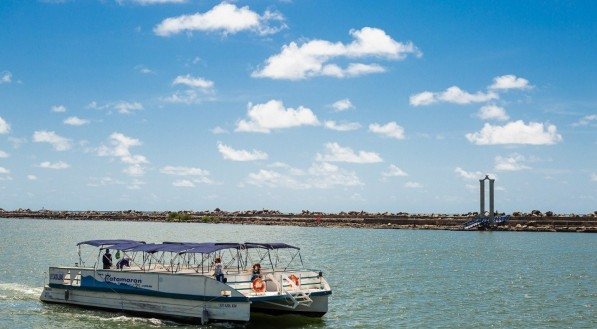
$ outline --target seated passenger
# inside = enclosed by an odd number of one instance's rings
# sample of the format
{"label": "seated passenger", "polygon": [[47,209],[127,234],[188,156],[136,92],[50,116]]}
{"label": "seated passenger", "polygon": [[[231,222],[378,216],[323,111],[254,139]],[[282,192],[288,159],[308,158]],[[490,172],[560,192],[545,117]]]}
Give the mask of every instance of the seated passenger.
{"label": "seated passenger", "polygon": [[123,269],[126,265],[126,267],[130,267],[130,261],[128,257],[124,257],[119,261],[117,262],[116,267],[118,269]]}
{"label": "seated passenger", "polygon": [[214,275],[217,281],[224,283],[226,283],[226,279],[224,277],[223,268],[220,257],[216,257],[214,263]]}
{"label": "seated passenger", "polygon": [[255,280],[256,278],[260,278],[261,276],[261,275],[260,271],[261,267],[259,263],[255,263],[252,268],[252,272],[251,281]]}

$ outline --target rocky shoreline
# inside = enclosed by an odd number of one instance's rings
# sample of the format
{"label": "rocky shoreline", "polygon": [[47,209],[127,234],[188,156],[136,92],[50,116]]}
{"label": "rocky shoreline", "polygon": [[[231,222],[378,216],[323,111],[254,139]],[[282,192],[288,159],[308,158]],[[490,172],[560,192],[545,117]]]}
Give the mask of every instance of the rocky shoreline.
{"label": "rocky shoreline", "polygon": [[[396,213],[380,213],[358,212],[354,211],[335,213],[313,212],[304,210],[300,213],[282,213],[276,210],[257,210],[229,212],[218,209],[211,211],[137,211],[133,210],[117,211],[63,211],[22,209],[10,210],[0,209],[0,218],[21,218],[85,220],[123,221],[184,222],[270,225],[305,226],[340,227],[390,229],[408,229],[463,230],[463,224],[477,216],[476,211],[464,214],[411,214],[402,212]],[[590,214],[555,214],[550,211],[543,213],[537,209],[528,213],[518,212],[512,213],[509,222],[494,229],[498,231],[570,232],[580,232],[597,233],[597,211]]]}

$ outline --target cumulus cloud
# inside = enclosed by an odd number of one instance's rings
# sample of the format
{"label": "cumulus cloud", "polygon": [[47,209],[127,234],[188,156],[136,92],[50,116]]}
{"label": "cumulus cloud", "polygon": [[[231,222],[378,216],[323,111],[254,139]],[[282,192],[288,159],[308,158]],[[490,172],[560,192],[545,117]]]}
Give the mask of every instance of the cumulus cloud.
{"label": "cumulus cloud", "polygon": [[177,180],[172,183],[173,186],[178,187],[195,187],[195,185],[192,181],[185,179],[181,179],[183,180]]}
{"label": "cumulus cloud", "polygon": [[1,116],[0,118],[0,134],[5,134],[9,133],[10,129],[10,124],[8,124]]}
{"label": "cumulus cloud", "polygon": [[126,114],[130,114],[134,111],[142,110],[143,108],[142,104],[138,102],[119,101],[112,105],[113,108],[119,112],[117,113]]}
{"label": "cumulus cloud", "polygon": [[542,123],[530,122],[526,124],[521,120],[518,121],[510,122],[502,126],[485,123],[484,127],[478,132],[466,134],[466,138],[472,143],[480,145],[515,144],[546,145],[554,144],[558,142],[562,141],[562,136],[557,133],[557,129],[555,125],[545,125]]}
{"label": "cumulus cloud", "polygon": [[509,117],[504,108],[498,106],[493,104],[489,104],[482,107],[480,109],[477,114],[478,117],[483,120],[490,120],[505,121],[509,119]]}
{"label": "cumulus cloud", "polygon": [[571,125],[576,127],[579,126],[585,126],[590,125],[594,126],[597,125],[597,114],[590,114],[592,115],[587,115],[582,118],[577,122],[576,122]]}
{"label": "cumulus cloud", "polygon": [[[278,187],[294,189],[312,189],[310,188],[325,189],[341,186],[347,187],[364,185],[361,181],[355,173],[355,172],[342,169],[335,165],[325,162],[316,162],[306,171],[302,170],[286,165],[278,166],[278,168],[287,169],[288,172],[281,172],[274,170],[268,170],[262,169],[255,173],[250,173],[245,181],[245,183],[261,187],[267,187],[274,188]],[[300,180],[296,176],[301,176]]]}
{"label": "cumulus cloud", "polygon": [[52,163],[48,161],[45,161],[39,164],[40,169],[41,168],[57,170],[66,169],[70,167],[71,166],[67,163],[62,161],[57,161],[59,162]]}
{"label": "cumulus cloud", "polygon": [[452,86],[442,92],[432,92],[426,91],[410,96],[409,103],[414,106],[424,106],[439,102],[444,102],[448,103],[461,104],[480,103],[499,98],[498,94],[492,91],[486,92],[478,92],[473,94],[465,91],[456,86]]}
{"label": "cumulus cloud", "polygon": [[214,85],[213,81],[207,80],[203,78],[199,77],[193,77],[188,74],[184,76],[178,76],[173,80],[172,85],[183,85],[191,88],[195,88],[200,90],[206,93],[209,93],[213,91],[213,87]]}
{"label": "cumulus cloud", "polygon": [[230,133],[227,130],[219,126],[217,126],[210,130],[212,133],[213,134],[225,134]]}
{"label": "cumulus cloud", "polygon": [[5,83],[7,84],[12,82],[12,73],[8,71],[3,71],[5,72],[0,73],[0,84],[4,84]]}
{"label": "cumulus cloud", "polygon": [[0,174],[10,174],[10,170],[9,170],[5,168],[0,166]]}
{"label": "cumulus cloud", "polygon": [[51,111],[57,113],[62,113],[67,111],[66,107],[63,105],[55,105],[51,107]]}
{"label": "cumulus cloud", "polygon": [[0,150],[0,158],[8,158],[10,156],[7,152]]}
{"label": "cumulus cloud", "polygon": [[172,95],[165,97],[159,98],[163,101],[169,103],[174,103],[187,104],[187,105],[199,103],[202,99],[197,91],[192,89],[186,89],[188,90],[176,91]]}
{"label": "cumulus cloud", "polygon": [[125,173],[132,176],[140,176],[145,173],[145,169],[143,165],[149,162],[145,156],[132,154],[130,150],[132,147],[139,146],[142,144],[140,140],[130,137],[118,132],[114,132],[109,137],[110,146],[102,145],[98,148],[97,153],[98,156],[119,158],[122,163],[129,165],[122,171]]}
{"label": "cumulus cloud", "polygon": [[[238,7],[234,4],[224,2],[215,6],[205,13],[198,13],[168,18],[164,20],[154,28],[154,34],[161,36],[168,36],[186,31],[219,32],[223,33],[224,35],[237,33],[243,31],[251,31],[263,35],[272,34],[277,32],[281,29],[285,28],[283,16],[279,12],[266,11],[261,15],[249,9],[249,6]],[[273,26],[269,24],[272,22],[278,22],[279,26]]]}
{"label": "cumulus cloud", "polygon": [[28,176],[27,174],[27,179],[30,180],[37,180],[37,176],[30,174]]}
{"label": "cumulus cloud", "polygon": [[592,174],[591,172],[590,179],[591,181],[596,182],[597,182],[597,173],[593,172]]}
{"label": "cumulus cloud", "polygon": [[324,123],[324,127],[328,129],[339,131],[350,131],[359,129],[361,126],[360,124],[356,122],[342,123],[337,123],[334,121],[325,121]]}
{"label": "cumulus cloud", "polygon": [[527,160],[525,157],[519,154],[513,154],[507,157],[497,156],[495,158],[495,171],[518,171],[522,170],[531,169],[532,168],[524,164]]}
{"label": "cumulus cloud", "polygon": [[223,158],[227,160],[238,161],[249,161],[264,160],[268,158],[267,153],[257,150],[250,151],[244,150],[236,150],[222,143],[218,143],[218,151],[222,154]]}
{"label": "cumulus cloud", "polygon": [[283,103],[278,100],[271,100],[266,103],[253,105],[249,103],[249,108],[247,113],[248,119],[238,121],[235,131],[240,132],[251,132],[268,133],[275,129],[279,129],[295,127],[306,125],[314,126],[320,124],[314,113],[308,108],[300,106],[296,109],[290,108],[285,108]]}
{"label": "cumulus cloud", "polygon": [[189,179],[179,180],[174,183],[183,181],[193,183],[197,183],[212,184],[215,183],[209,178],[210,172],[206,170],[199,168],[195,167],[173,166],[168,165],[160,169],[160,172],[164,174],[178,176],[188,176],[193,178]]}
{"label": "cumulus cloud", "polygon": [[461,177],[465,179],[472,180],[482,179],[485,175],[480,171],[476,171],[474,172],[465,170],[460,167],[458,167],[453,171]]}
{"label": "cumulus cloud", "polygon": [[33,141],[40,143],[47,143],[51,144],[54,149],[58,151],[64,151],[69,150],[72,146],[71,140],[64,137],[58,135],[53,131],[35,131],[33,135]]}
{"label": "cumulus cloud", "polygon": [[417,182],[413,182],[409,181],[404,184],[404,187],[414,189],[422,188],[423,186],[423,185]]}
{"label": "cumulus cloud", "polygon": [[71,116],[63,121],[64,124],[69,125],[76,126],[80,126],[84,125],[89,124],[90,121],[86,119],[82,119],[75,116]]}
{"label": "cumulus cloud", "polygon": [[390,165],[387,170],[388,171],[382,172],[382,176],[385,177],[399,177],[408,176],[408,174],[400,168],[397,166],[393,164],[390,164]]}
{"label": "cumulus cloud", "polygon": [[324,154],[317,153],[316,157],[316,161],[329,162],[343,162],[364,164],[367,163],[374,163],[383,162],[383,160],[378,153],[372,152],[362,151],[354,152],[351,148],[347,147],[343,147],[336,143],[326,143],[325,146],[327,152]]}
{"label": "cumulus cloud", "polygon": [[335,112],[339,112],[355,108],[354,106],[348,98],[347,98],[336,101],[332,104],[331,105]]}
{"label": "cumulus cloud", "polygon": [[369,125],[369,131],[386,137],[398,139],[404,139],[405,137],[404,132],[404,128],[400,126],[395,122],[391,121],[384,125],[379,124],[375,123]]}
{"label": "cumulus cloud", "polygon": [[518,77],[514,75],[505,75],[499,76],[494,78],[494,82],[488,89],[498,90],[519,89],[529,89],[533,87],[529,85],[529,81],[523,78]]}
{"label": "cumulus cloud", "polygon": [[366,74],[383,72],[385,69],[377,63],[349,63],[347,67],[343,68],[331,60],[344,59],[352,60],[362,58],[367,58],[393,60],[403,60],[409,53],[419,57],[421,53],[412,42],[402,43],[394,40],[381,29],[369,27],[365,27],[359,30],[351,30],[350,34],[354,40],[348,44],[323,40],[313,40],[305,42],[299,45],[295,41],[283,46],[281,52],[268,58],[262,67],[252,73],[253,77],[277,79],[300,80],[318,76],[328,76],[340,78],[358,76]]}

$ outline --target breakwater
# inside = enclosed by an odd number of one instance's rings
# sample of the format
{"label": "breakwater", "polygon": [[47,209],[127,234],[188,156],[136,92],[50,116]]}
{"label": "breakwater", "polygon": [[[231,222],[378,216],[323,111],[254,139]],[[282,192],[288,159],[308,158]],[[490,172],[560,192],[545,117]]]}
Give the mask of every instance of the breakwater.
{"label": "breakwater", "polygon": [[[6,210],[0,209],[0,218],[22,218],[121,221],[183,222],[274,225],[341,227],[397,229],[419,229],[462,230],[465,222],[478,215],[474,212],[462,214],[411,214],[402,212],[396,213],[373,213],[361,211],[355,211],[334,213],[314,212],[305,210],[299,213],[285,213],[275,210],[223,211],[219,209],[211,211],[137,211],[133,210],[115,211],[68,211],[20,209],[14,210]],[[521,212],[513,212],[509,221],[504,225],[497,227],[496,230],[507,231],[572,232],[582,232],[597,233],[597,211],[590,214],[555,214],[549,211],[544,213],[536,210],[527,213]]]}

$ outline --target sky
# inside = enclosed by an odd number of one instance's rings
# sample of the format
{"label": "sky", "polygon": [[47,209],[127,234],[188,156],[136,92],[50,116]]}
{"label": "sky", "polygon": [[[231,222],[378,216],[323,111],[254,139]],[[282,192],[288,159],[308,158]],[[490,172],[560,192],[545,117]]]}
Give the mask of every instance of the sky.
{"label": "sky", "polygon": [[104,210],[228,210],[273,209],[286,212],[315,211],[352,211],[433,213],[459,213],[479,210],[479,180],[487,175],[495,179],[495,209],[503,212],[539,210],[563,213],[591,213],[597,209],[597,2],[592,1],[266,1],[128,0],[2,0],[0,10],[0,209]]}

